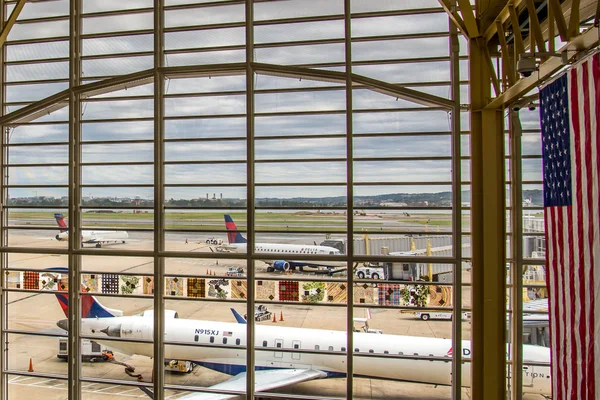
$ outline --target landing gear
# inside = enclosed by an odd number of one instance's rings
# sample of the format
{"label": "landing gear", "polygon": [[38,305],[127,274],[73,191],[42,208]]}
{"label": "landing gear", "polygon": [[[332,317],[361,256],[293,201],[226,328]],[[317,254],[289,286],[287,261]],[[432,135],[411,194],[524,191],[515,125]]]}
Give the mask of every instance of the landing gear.
{"label": "landing gear", "polygon": [[94,246],[97,248],[101,248],[101,246],[102,248],[101,243],[98,243]]}

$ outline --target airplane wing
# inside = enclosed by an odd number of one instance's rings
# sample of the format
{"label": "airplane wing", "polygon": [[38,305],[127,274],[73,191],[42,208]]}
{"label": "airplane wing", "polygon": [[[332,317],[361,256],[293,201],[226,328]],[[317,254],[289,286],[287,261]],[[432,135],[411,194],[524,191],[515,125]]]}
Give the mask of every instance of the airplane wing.
{"label": "airplane wing", "polygon": [[[318,370],[310,369],[277,369],[275,370],[261,370],[255,372],[255,392],[262,392],[294,384],[298,383],[327,377],[326,373]],[[208,389],[244,391],[246,388],[246,373],[243,372],[222,383],[210,387]],[[179,400],[221,400],[239,397],[241,395],[209,393],[196,393],[177,398]]]}

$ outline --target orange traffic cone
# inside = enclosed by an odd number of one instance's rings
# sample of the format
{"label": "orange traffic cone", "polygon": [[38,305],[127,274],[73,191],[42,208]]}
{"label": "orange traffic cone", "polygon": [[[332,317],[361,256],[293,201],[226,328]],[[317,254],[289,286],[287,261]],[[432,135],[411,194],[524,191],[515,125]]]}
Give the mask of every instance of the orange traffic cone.
{"label": "orange traffic cone", "polygon": [[280,318],[279,321],[284,321],[283,314],[281,310],[280,314]]}
{"label": "orange traffic cone", "polygon": [[28,372],[34,372],[33,366],[32,363],[32,358],[30,358],[29,367]]}
{"label": "orange traffic cone", "polygon": [[206,271],[206,275],[209,275],[209,271],[208,268]]}
{"label": "orange traffic cone", "polygon": [[273,319],[272,322],[275,323],[277,322],[276,316],[275,312],[273,315]]}

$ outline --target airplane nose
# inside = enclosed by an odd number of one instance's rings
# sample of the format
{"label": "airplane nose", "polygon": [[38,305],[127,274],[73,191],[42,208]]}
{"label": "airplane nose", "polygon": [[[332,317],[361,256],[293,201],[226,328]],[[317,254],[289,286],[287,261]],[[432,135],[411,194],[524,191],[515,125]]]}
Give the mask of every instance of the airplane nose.
{"label": "airplane nose", "polygon": [[57,326],[66,331],[68,331],[68,320],[66,319],[64,319],[57,322]]}
{"label": "airplane nose", "polygon": [[112,325],[107,327],[107,328],[100,330],[100,332],[105,333],[107,336],[112,337],[121,337],[121,325],[119,324],[117,325]]}

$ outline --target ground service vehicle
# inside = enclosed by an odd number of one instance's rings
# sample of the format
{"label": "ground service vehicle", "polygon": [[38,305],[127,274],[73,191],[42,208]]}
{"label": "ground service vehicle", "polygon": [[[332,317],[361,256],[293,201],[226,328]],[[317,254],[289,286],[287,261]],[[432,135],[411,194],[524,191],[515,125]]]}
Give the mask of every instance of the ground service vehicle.
{"label": "ground service vehicle", "polygon": [[[256,305],[255,308],[255,321],[261,321],[270,320],[272,317],[272,313],[268,310],[266,306],[262,305]],[[245,314],[243,318],[247,320],[247,314]]]}
{"label": "ground service vehicle", "polygon": [[357,267],[355,271],[355,275],[360,279],[385,279],[385,272],[384,268],[376,266],[370,266],[366,267]]}
{"label": "ground service vehicle", "polygon": [[191,373],[193,370],[194,365],[192,362],[188,361],[171,360],[169,361],[165,361],[164,366],[165,364],[165,371],[184,373]]}
{"label": "ground service vehicle", "polygon": [[[112,354],[112,351],[102,347],[99,343],[86,339],[82,339],[81,346],[81,351],[82,361],[96,362],[101,361],[107,361],[109,358],[108,354]],[[58,343],[58,349],[57,358],[62,359],[66,361],[68,356],[68,338],[59,338]]]}
{"label": "ground service vehicle", "polygon": [[226,273],[226,276],[237,276],[237,277],[245,275],[244,274],[244,269],[241,267],[228,267],[228,269]]}
{"label": "ground service vehicle", "polygon": [[[425,321],[430,319],[447,320],[452,320],[452,312],[438,312],[432,311],[434,312],[415,312],[415,316]],[[470,312],[462,312],[461,316],[463,320],[470,319]]]}

